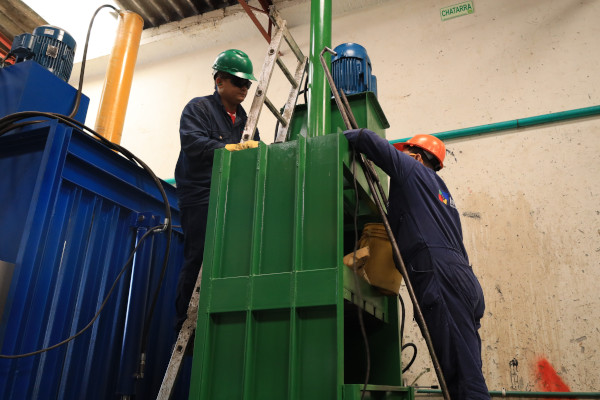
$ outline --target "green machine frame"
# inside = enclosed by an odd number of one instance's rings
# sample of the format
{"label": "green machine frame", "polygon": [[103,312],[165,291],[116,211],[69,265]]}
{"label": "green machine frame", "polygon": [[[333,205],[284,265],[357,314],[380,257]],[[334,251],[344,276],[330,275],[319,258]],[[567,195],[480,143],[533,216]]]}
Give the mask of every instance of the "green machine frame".
{"label": "green machine frame", "polygon": [[[251,400],[278,399],[303,400],[360,399],[367,370],[366,351],[358,315],[361,309],[370,355],[370,375],[364,399],[414,399],[414,389],[402,386],[401,359],[397,297],[385,297],[354,275],[353,271],[342,264],[342,257],[354,249],[356,220],[359,235],[365,222],[377,220],[377,214],[368,194],[368,187],[358,165],[355,173],[359,199],[357,208],[352,155],[342,131],[341,119],[336,107],[332,105],[331,123],[333,134],[314,137],[305,137],[306,109],[298,105],[290,141],[238,152],[215,151],[205,252],[189,399],[238,399]],[[358,123],[383,135],[387,122],[373,93],[365,93],[348,97]]]}

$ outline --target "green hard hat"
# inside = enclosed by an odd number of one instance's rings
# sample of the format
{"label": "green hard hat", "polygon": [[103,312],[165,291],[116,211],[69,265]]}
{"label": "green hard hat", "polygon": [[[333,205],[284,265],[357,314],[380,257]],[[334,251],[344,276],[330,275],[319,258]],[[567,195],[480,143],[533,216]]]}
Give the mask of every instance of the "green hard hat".
{"label": "green hard hat", "polygon": [[257,80],[254,76],[252,63],[247,54],[242,51],[234,49],[230,49],[223,52],[218,55],[212,67],[215,71],[222,71],[241,78],[248,79],[256,81]]}

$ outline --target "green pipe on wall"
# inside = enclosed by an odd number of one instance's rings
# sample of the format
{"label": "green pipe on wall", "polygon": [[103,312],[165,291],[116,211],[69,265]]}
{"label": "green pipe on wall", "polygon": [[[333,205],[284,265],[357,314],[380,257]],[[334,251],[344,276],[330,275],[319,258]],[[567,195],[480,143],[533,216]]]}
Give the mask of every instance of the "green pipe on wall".
{"label": "green pipe on wall", "polygon": [[[502,122],[443,132],[432,134],[442,140],[454,139],[463,137],[520,128],[518,127],[527,127],[572,119],[587,117],[600,114],[600,106],[593,106],[582,108],[560,112]],[[391,140],[390,143],[404,142],[410,138]],[[166,182],[171,184],[175,183],[174,179],[167,179]]]}
{"label": "green pipe on wall", "polygon": [[[527,127],[560,121],[591,116],[600,114],[600,106],[594,106],[583,108],[531,117],[496,123],[455,130],[448,131],[432,134],[442,140],[446,140],[487,133],[519,128],[520,127]],[[405,139],[391,140],[390,143],[404,142],[410,138],[403,138]]]}
{"label": "green pipe on wall", "polygon": [[[490,397],[504,397],[527,398],[541,398],[545,399],[550,398],[560,398],[567,399],[565,398],[582,399],[596,399],[600,398],[600,392],[540,392],[518,391],[489,391]],[[417,389],[415,393],[418,394],[441,394],[441,390],[425,389]]]}

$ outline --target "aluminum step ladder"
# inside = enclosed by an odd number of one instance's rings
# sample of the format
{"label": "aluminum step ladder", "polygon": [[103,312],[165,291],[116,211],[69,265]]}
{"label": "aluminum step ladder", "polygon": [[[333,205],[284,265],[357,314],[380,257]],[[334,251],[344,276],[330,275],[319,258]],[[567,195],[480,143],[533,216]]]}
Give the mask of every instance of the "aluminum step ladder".
{"label": "aluminum step ladder", "polygon": [[188,307],[187,318],[183,324],[173,349],[173,351],[156,400],[167,400],[171,399],[175,385],[176,379],[179,374],[184,357],[194,335],[197,324],[197,320],[201,280],[202,270],[201,266]]}
{"label": "aluminum step ladder", "polygon": [[[245,142],[249,140],[253,140],[263,104],[267,106],[279,122],[279,127],[276,135],[275,142],[282,142],[286,139],[290,123],[301,86],[302,81],[306,72],[308,63],[308,58],[302,52],[288,30],[286,25],[286,21],[282,19],[275,9],[271,6],[270,17],[275,27],[275,33],[270,43],[258,82],[257,87],[242,137],[241,142]],[[266,95],[267,91],[274,69],[275,65],[278,65],[292,86],[282,114],[280,113]],[[294,75],[292,75],[280,57],[280,48],[284,38],[298,61]]]}

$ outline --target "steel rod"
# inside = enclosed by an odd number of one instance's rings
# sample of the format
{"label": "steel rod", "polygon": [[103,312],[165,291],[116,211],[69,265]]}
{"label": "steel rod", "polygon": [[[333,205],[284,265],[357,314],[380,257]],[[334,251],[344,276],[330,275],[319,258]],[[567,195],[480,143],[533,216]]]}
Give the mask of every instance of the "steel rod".
{"label": "steel rod", "polygon": [[[441,389],[445,400],[450,400],[448,389],[439,362],[435,353],[429,332],[410,280],[404,263],[402,257],[380,199],[376,194],[376,190],[373,178],[370,173],[365,173],[368,184],[381,217],[392,246],[393,253],[397,263],[400,267],[400,271],[404,278],[409,295],[413,304],[414,312],[418,324],[420,328],[428,348]],[[337,105],[347,129],[352,129],[352,125],[348,116],[352,112],[347,113],[341,99],[333,79],[324,59],[323,55],[326,51],[335,55],[336,53],[326,46],[320,53],[320,60],[332,92],[333,92]],[[365,170],[367,166],[363,166]]]}
{"label": "steel rod", "polygon": [[[367,168],[369,173],[371,174],[377,185],[378,192],[383,200],[386,210],[387,211],[389,204],[386,194],[382,186],[376,171],[371,161],[361,156]],[[354,116],[351,110],[351,108],[343,89],[339,91],[340,96],[344,104],[346,113],[348,114],[350,122],[352,123],[354,129],[358,129],[358,125]]]}

